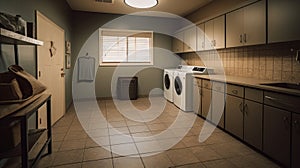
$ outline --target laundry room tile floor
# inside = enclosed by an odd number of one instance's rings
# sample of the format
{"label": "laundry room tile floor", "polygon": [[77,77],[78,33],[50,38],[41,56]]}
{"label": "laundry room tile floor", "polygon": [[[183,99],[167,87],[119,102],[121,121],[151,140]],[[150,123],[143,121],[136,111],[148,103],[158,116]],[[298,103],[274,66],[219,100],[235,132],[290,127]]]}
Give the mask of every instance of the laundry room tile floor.
{"label": "laundry room tile floor", "polygon": [[[208,123],[201,118],[190,112],[182,112],[173,104],[160,97],[149,98],[140,98],[136,100],[127,101],[99,100],[96,103],[87,101],[77,102],[70,108],[63,118],[58,121],[53,127],[53,153],[42,158],[39,162],[37,167],[41,168],[48,167],[74,167],[91,168],[95,167],[114,168],[149,168],[182,167],[186,168],[217,167],[223,168],[266,167],[279,167],[271,161],[234,138]],[[199,135],[208,138],[202,142],[199,141]],[[208,131],[214,129],[211,135]]]}

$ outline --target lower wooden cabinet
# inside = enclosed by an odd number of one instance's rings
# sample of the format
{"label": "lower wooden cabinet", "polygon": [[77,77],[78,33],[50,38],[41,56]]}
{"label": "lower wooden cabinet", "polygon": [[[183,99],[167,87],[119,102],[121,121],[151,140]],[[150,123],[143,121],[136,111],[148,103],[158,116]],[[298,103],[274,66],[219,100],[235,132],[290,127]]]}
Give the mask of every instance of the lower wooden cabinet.
{"label": "lower wooden cabinet", "polygon": [[265,153],[272,158],[278,161],[285,167],[290,167],[290,140],[291,134],[290,136],[291,124],[291,113],[287,111],[276,108],[270,106],[264,105],[264,114],[263,135],[263,152]]}
{"label": "lower wooden cabinet", "polygon": [[243,139],[243,98],[235,97],[236,96],[227,95],[226,98],[226,106],[225,113],[226,111],[225,118],[225,129],[234,135],[241,139]]}
{"label": "lower wooden cabinet", "polygon": [[211,119],[212,123],[213,123],[217,125],[222,128],[224,128],[224,114],[225,100],[224,92],[219,92],[212,90],[212,110]]}
{"label": "lower wooden cabinet", "polygon": [[300,133],[300,114],[293,114],[292,117],[292,144],[291,148],[292,152],[292,168],[299,168],[300,166]]}
{"label": "lower wooden cabinet", "polygon": [[263,105],[260,103],[255,102],[253,101],[245,100],[244,109],[244,141],[251,145],[260,150],[262,150],[262,130],[263,112]]}
{"label": "lower wooden cabinet", "polygon": [[211,100],[212,96],[211,91],[210,89],[202,88],[202,97],[201,95],[202,103],[202,116],[208,120],[211,121],[211,113],[209,113],[209,112],[211,108]]}

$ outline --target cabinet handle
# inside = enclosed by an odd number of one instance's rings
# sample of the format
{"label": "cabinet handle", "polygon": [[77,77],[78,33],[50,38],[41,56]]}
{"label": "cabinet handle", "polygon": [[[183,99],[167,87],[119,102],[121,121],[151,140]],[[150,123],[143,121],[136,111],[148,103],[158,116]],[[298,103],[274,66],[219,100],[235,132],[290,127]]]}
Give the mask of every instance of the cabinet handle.
{"label": "cabinet handle", "polygon": [[247,36],[245,32],[244,35],[244,43],[247,43]]}
{"label": "cabinet handle", "polygon": [[248,105],[246,103],[244,106],[244,111],[246,115],[248,112]]}
{"label": "cabinet handle", "polygon": [[216,40],[214,40],[214,46],[216,46]]}
{"label": "cabinet handle", "polygon": [[239,107],[241,112],[243,112],[243,103],[240,103]]}
{"label": "cabinet handle", "polygon": [[293,125],[294,127],[298,128],[299,126],[299,121],[298,120],[294,120]]}
{"label": "cabinet handle", "polygon": [[288,118],[289,117],[284,116],[283,119],[284,122],[287,122]]}
{"label": "cabinet handle", "polygon": [[243,38],[241,33],[240,38],[240,43],[243,43],[243,39],[241,38]]}
{"label": "cabinet handle", "polygon": [[238,91],[236,90],[232,90],[232,93],[236,95],[238,94]]}

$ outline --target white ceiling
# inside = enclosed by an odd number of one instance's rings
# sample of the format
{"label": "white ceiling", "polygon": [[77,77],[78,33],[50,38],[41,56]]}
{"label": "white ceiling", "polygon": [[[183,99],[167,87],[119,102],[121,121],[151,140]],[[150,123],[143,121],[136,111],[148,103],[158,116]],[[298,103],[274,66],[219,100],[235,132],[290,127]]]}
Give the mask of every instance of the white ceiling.
{"label": "white ceiling", "polygon": [[111,4],[100,2],[96,2],[96,0],[67,0],[70,6],[73,10],[83,11],[96,12],[104,13],[123,14],[129,14],[137,12],[151,11],[155,11],[166,12],[181,16],[184,16],[211,2],[213,0],[158,0],[158,5],[152,8],[148,9],[137,9],[127,6],[124,2],[124,0],[113,0],[113,3]]}

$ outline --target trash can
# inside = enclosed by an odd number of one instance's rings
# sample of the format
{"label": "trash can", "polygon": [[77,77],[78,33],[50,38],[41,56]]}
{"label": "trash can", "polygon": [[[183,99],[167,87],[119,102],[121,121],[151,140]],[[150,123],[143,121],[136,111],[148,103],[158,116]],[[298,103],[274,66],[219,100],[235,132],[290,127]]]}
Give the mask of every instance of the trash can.
{"label": "trash can", "polygon": [[138,96],[138,78],[136,77],[120,77],[118,78],[117,87],[117,93],[118,99],[125,100],[136,100]]}

